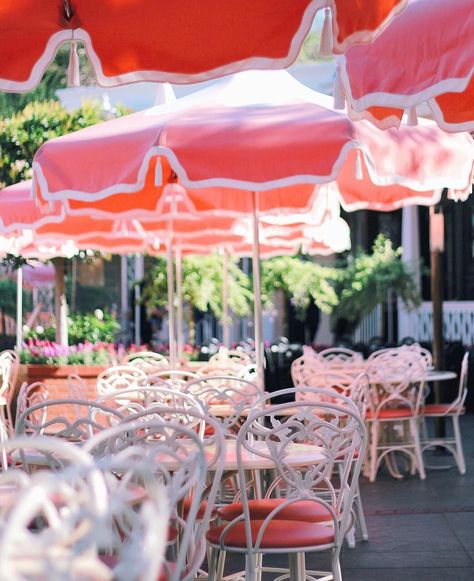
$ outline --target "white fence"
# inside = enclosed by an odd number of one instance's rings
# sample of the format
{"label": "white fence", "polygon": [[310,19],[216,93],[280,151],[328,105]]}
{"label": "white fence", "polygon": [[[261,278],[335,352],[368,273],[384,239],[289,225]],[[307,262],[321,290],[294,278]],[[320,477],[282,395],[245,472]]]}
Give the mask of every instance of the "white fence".
{"label": "white fence", "polygon": [[[465,346],[474,344],[474,301],[445,301],[443,304],[443,336],[446,341],[461,341]],[[432,340],[432,307],[431,302],[424,302],[420,308],[409,314],[413,318],[414,338],[418,341],[425,341],[427,342]]]}
{"label": "white fence", "polygon": [[370,339],[381,334],[381,324],[382,306],[378,305],[371,313],[364,318],[358,326],[353,334],[352,339],[354,343],[368,343]]}
{"label": "white fence", "polygon": [[[448,341],[459,341],[467,346],[474,345],[474,301],[444,301],[443,306],[443,338]],[[416,341],[427,342],[432,341],[432,302],[424,302],[418,309],[406,314],[410,319],[410,334]],[[379,306],[363,320],[356,330],[353,336],[353,342],[367,342],[373,337],[381,334],[381,307]]]}

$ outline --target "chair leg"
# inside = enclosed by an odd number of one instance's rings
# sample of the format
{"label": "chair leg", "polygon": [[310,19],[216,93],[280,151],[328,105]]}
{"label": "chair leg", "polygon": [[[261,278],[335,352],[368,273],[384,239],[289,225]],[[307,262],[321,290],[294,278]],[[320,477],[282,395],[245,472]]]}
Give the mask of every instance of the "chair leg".
{"label": "chair leg", "polygon": [[299,553],[289,553],[288,557],[289,559],[289,581],[304,581],[306,577],[305,562],[301,557]]}
{"label": "chair leg", "polygon": [[369,478],[370,482],[375,482],[377,470],[377,455],[378,439],[379,425],[377,421],[373,421],[371,428],[371,440],[369,452]]}
{"label": "chair leg", "polygon": [[216,575],[217,581],[221,581],[222,580],[224,576],[224,572],[226,556],[226,552],[222,550],[220,550],[218,556],[216,571]]}
{"label": "chair leg", "polygon": [[355,498],[354,503],[356,512],[357,522],[359,526],[361,532],[362,540],[367,541],[369,537],[368,534],[368,530],[364,512],[362,500],[360,492],[359,482],[357,484]]}
{"label": "chair leg", "polygon": [[453,428],[455,439],[456,454],[455,458],[460,474],[465,474],[466,470],[464,455],[463,451],[462,440],[459,423],[459,417],[458,415],[452,416]]}
{"label": "chair leg", "polygon": [[342,581],[342,575],[339,558],[339,550],[333,550],[332,559],[332,566],[333,580],[336,581]]}
{"label": "chair leg", "polygon": [[218,553],[218,550],[212,547],[211,546],[208,555],[208,581],[216,581],[216,573]]}
{"label": "chair leg", "polygon": [[417,466],[420,477],[423,481],[426,477],[423,460],[420,442],[418,428],[416,419],[413,418],[409,420],[410,429],[414,445],[414,453]]}
{"label": "chair leg", "polygon": [[353,525],[347,533],[345,538],[347,542],[348,547],[351,549],[355,549],[356,545],[355,532],[355,525]]}
{"label": "chair leg", "polygon": [[[256,570],[255,555],[246,553],[246,560],[245,562],[246,566],[245,573],[245,577],[246,581],[255,581],[256,577]],[[221,581],[219,578],[217,581]]]}

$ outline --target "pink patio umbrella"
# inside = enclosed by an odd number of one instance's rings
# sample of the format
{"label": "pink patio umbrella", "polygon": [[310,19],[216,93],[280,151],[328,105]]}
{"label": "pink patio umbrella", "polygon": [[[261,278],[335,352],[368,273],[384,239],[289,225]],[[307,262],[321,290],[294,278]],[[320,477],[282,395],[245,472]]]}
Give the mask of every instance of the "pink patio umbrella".
{"label": "pink patio umbrella", "polygon": [[75,46],[79,42],[84,44],[97,81],[103,87],[142,81],[163,81],[186,83],[199,81],[249,68],[283,68],[293,62],[318,10],[325,9],[326,15],[322,38],[322,52],[341,52],[353,43],[370,41],[405,5],[407,0],[359,0],[355,3],[344,0],[279,0],[276,6],[274,0],[186,0],[178,2],[171,0],[138,1],[108,0],[105,4],[96,0],[60,0],[45,2],[34,0],[4,2],[0,8],[0,55],[0,91],[28,91],[37,85],[60,45],[67,41],[72,43],[68,82],[73,85],[80,82],[79,61]]}
{"label": "pink patio umbrella", "polygon": [[349,112],[356,118],[365,117],[381,128],[399,126],[404,112],[409,112],[409,123],[416,123],[416,108],[423,104],[427,104],[429,111],[441,128],[450,132],[474,130],[474,13],[472,0],[411,0],[405,10],[371,44],[352,46],[341,59],[340,66]]}
{"label": "pink patio umbrella", "polygon": [[35,228],[48,223],[63,221],[65,216],[64,208],[58,203],[52,204],[48,207],[43,207],[35,200],[31,194],[31,181],[26,181],[4,188],[0,190],[0,233],[14,232],[27,226],[31,228]]}
{"label": "pink patio umbrella", "polygon": [[[63,222],[38,226],[35,230],[34,241],[30,241],[22,253],[32,256],[48,257],[64,253],[63,247],[67,246],[67,251],[73,253],[79,249],[90,248],[107,252],[126,253],[148,251],[152,253],[160,246],[160,239],[167,239],[169,298],[172,305],[174,290],[171,246],[177,245],[177,258],[184,252],[204,253],[222,246],[235,255],[250,255],[255,249],[251,236],[251,225],[248,220],[237,220],[224,216],[220,218],[184,213],[185,207],[179,206],[173,198],[170,203],[177,218],[139,221],[135,219],[129,220],[95,219],[88,217],[66,216]],[[263,216],[260,225],[260,235],[262,239],[261,255],[294,254],[301,248],[311,254],[328,254],[348,249],[351,245],[348,224],[340,218],[339,206],[335,198],[330,198],[321,193],[311,213],[276,218]],[[170,342],[174,344],[174,314],[170,310]],[[29,183],[24,181],[22,190],[27,190]],[[24,227],[28,226],[26,217],[21,223]],[[178,296],[180,292],[180,281],[178,276]],[[21,191],[20,186],[15,186],[15,192]],[[176,267],[180,270],[180,259]],[[8,206],[3,210],[8,213]]]}
{"label": "pink patio umbrella", "polygon": [[150,212],[167,213],[162,198],[167,184],[178,182],[182,186],[181,195],[199,212],[253,213],[257,191],[259,212],[265,213],[309,210],[321,184],[336,183],[343,204],[350,209],[362,208],[383,209],[411,203],[432,203],[443,187],[451,188],[453,197],[467,197],[472,179],[474,154],[472,138],[468,134],[447,135],[432,123],[380,132],[366,121],[352,122],[346,115],[328,108],[328,98],[305,87],[284,71],[242,73],[223,79],[211,87],[172,103],[94,126],[45,143],[34,158],[34,175],[39,199],[47,201],[68,200],[68,212],[97,210],[101,213],[145,208]]}
{"label": "pink patio umbrella", "polygon": [[[382,132],[367,122],[352,122],[346,115],[327,108],[327,98],[300,84],[284,71],[248,72],[223,79],[214,86],[172,103],[95,126],[48,142],[40,148],[33,163],[36,190],[41,201],[67,200],[71,211],[94,211],[94,204],[100,204],[100,212],[114,210],[118,196],[122,202],[130,195],[128,210],[145,205],[149,211],[166,209],[163,195],[168,185],[199,212],[214,213],[253,214],[255,246],[253,265],[255,285],[259,285],[258,244],[258,215],[264,213],[308,210],[318,193],[318,186],[331,183],[348,208],[387,209],[410,203],[433,203],[443,187],[450,187],[452,197],[463,198],[469,194],[474,164],[474,147],[468,134],[448,135],[431,123]],[[256,327],[257,356],[261,347],[261,316]]]}
{"label": "pink patio umbrella", "polygon": [[53,284],[55,279],[54,268],[51,264],[37,264],[35,265],[26,265],[22,268],[23,274],[23,279],[25,286],[33,289]]}

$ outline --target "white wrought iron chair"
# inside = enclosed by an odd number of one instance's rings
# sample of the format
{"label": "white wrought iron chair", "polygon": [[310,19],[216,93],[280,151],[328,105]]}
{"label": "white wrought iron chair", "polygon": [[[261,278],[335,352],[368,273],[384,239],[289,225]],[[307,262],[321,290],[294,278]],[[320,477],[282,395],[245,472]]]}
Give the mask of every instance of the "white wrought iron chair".
{"label": "white wrought iron chair", "polygon": [[102,477],[94,468],[92,458],[74,445],[52,437],[37,437],[32,442],[30,438],[13,439],[3,445],[9,453],[20,452],[25,453],[33,448],[36,453],[56,460],[50,467],[56,472],[43,471],[30,477],[21,469],[11,469],[0,474],[0,491],[10,490],[9,497],[0,504],[0,567],[2,577],[17,581],[25,581],[33,579],[70,580],[85,578],[95,581],[110,579],[109,573],[98,558],[97,543],[102,531],[102,517],[107,509],[107,500],[105,487]]}
{"label": "white wrought iron chair", "polygon": [[304,386],[311,384],[309,378],[315,373],[324,372],[325,368],[324,363],[320,357],[314,352],[314,355],[304,355],[294,360],[291,365],[291,375],[294,387],[301,385]]}
{"label": "white wrought iron chair", "polygon": [[[296,401],[314,401],[312,402],[325,401],[331,403],[340,403],[339,395],[344,395],[354,402],[359,410],[361,418],[365,421],[369,388],[369,381],[368,376],[363,372],[356,377],[339,371],[334,371],[330,369],[326,369],[308,377],[308,383],[307,387],[323,389],[325,391],[316,393],[309,391],[305,391],[302,385],[296,393]],[[366,522],[360,490],[359,484],[357,481],[354,498],[355,525],[358,526],[362,540],[368,541],[368,530]],[[356,539],[354,528],[347,533],[347,541],[350,548],[354,548]],[[342,469],[342,463],[337,463],[338,470]],[[358,451],[354,457],[358,458]]]}
{"label": "white wrought iron chair", "polygon": [[139,368],[147,373],[152,373],[161,369],[167,369],[170,367],[168,359],[164,356],[158,353],[150,351],[139,351],[128,355],[127,355],[123,361],[123,365],[128,365]]}
{"label": "white wrought iron chair", "polygon": [[[128,479],[126,471],[128,467],[136,462],[153,470],[153,480],[166,486],[168,500],[169,514],[176,525],[179,536],[179,543],[176,557],[172,564],[165,562],[166,578],[170,581],[192,581],[205,556],[206,547],[204,534],[213,512],[214,502],[221,478],[224,441],[219,424],[214,420],[196,411],[187,411],[196,418],[207,422],[212,429],[203,439],[193,430],[180,424],[163,421],[157,422],[153,415],[145,424],[143,418],[132,419],[99,434],[87,442],[85,449],[93,455],[99,467],[103,466],[110,470],[110,466],[114,466],[114,472],[126,483]],[[159,416],[163,418],[170,417],[175,410],[164,408],[157,408]],[[211,471],[213,478],[211,484],[207,484],[207,471]],[[186,410],[180,410],[181,415],[185,414]]]}
{"label": "white wrought iron chair", "polygon": [[[119,410],[111,408],[100,403],[87,400],[61,399],[42,401],[30,406],[19,416],[16,428],[16,435],[34,437],[48,435],[53,436],[79,444],[84,443],[96,433],[104,429],[121,422],[124,416]],[[33,457],[30,463],[34,463]]]}
{"label": "white wrought iron chair", "polygon": [[[351,526],[351,512],[356,485],[359,475],[366,443],[366,431],[357,406],[350,399],[338,394],[338,404],[321,401],[298,401],[274,405],[265,409],[254,409],[240,429],[237,439],[237,450],[239,477],[244,482],[246,466],[246,457],[261,458],[263,463],[272,463],[277,476],[268,489],[267,498],[261,500],[249,498],[244,490],[241,501],[235,507],[235,517],[228,523],[212,527],[206,536],[212,549],[209,571],[211,581],[222,579],[222,553],[235,552],[246,556],[245,579],[259,579],[262,571],[283,573],[281,569],[274,567],[261,567],[262,556],[278,553],[289,555],[289,579],[293,581],[318,578],[342,580],[339,558],[344,538]],[[332,571],[328,572],[305,571],[305,552],[332,552]],[[292,388],[273,393],[262,400],[266,405],[272,398],[296,394],[299,389],[311,392],[322,399],[334,395],[315,388]],[[339,479],[334,483],[334,467],[337,462],[344,463]],[[288,574],[283,574],[280,578],[287,578]]]}
{"label": "white wrought iron chair", "polygon": [[18,376],[20,362],[18,354],[15,351],[7,350],[0,353],[0,413],[2,416],[4,425],[6,425],[9,434],[13,434],[13,419],[11,405],[12,399]]}
{"label": "white wrought iron chair", "polygon": [[18,420],[27,408],[35,404],[47,401],[49,397],[49,393],[46,384],[39,382],[35,382],[30,384],[23,382],[18,393],[16,405],[15,427],[18,423]]}
{"label": "white wrought iron chair", "polygon": [[217,364],[219,366],[226,365],[230,362],[234,364],[242,366],[246,366],[255,363],[250,354],[242,350],[232,349],[228,349],[224,347],[221,347],[218,352],[213,355],[209,358],[209,363],[213,364]]}
{"label": "white wrought iron chair", "polygon": [[147,374],[139,367],[128,365],[121,365],[106,369],[97,376],[97,393],[100,395],[120,389],[124,389],[146,385],[147,381]]}
{"label": "white wrought iron chair", "polygon": [[403,478],[396,466],[395,453],[402,453],[410,459],[412,475],[417,471],[421,479],[425,479],[425,472],[421,450],[419,428],[419,422],[422,404],[425,396],[426,364],[422,356],[414,352],[403,351],[399,350],[383,353],[367,363],[366,372],[369,378],[369,392],[366,418],[369,428],[369,437],[368,460],[370,481],[374,483],[381,462],[385,459],[390,472],[395,478]]}
{"label": "white wrought iron chair", "polygon": [[183,392],[197,398],[205,405],[208,412],[219,419],[227,437],[236,437],[238,427],[249,412],[260,399],[263,394],[261,388],[254,382],[232,376],[211,376],[191,381],[184,387]]}
{"label": "white wrought iron chair", "polygon": [[[169,421],[173,421],[185,425],[189,428],[196,428],[199,434],[203,435],[204,425],[202,421],[193,422],[188,412],[194,410],[202,414],[206,414],[206,405],[197,398],[189,394],[174,390],[172,387],[164,387],[157,385],[118,391],[104,395],[97,399],[98,403],[117,410],[123,415],[126,420],[130,420],[130,416],[139,415],[149,420],[154,414],[156,421]],[[167,417],[162,417],[158,415],[167,409]]]}
{"label": "white wrought iron chair", "polygon": [[466,352],[462,360],[458,391],[456,398],[451,403],[428,404],[424,405],[421,411],[423,420],[430,418],[451,418],[452,422],[453,434],[452,436],[429,437],[426,429],[421,445],[423,451],[437,447],[442,447],[448,450],[453,456],[456,462],[460,474],[465,474],[466,470],[459,419],[465,412],[465,400],[467,396],[467,384],[468,374],[469,352]]}
{"label": "white wrought iron chair", "polygon": [[183,370],[179,370],[163,369],[165,370],[155,371],[148,375],[148,385],[152,386],[156,384],[160,385],[164,380],[171,388],[181,391],[182,389],[188,382],[199,378],[197,374],[191,371]]}
{"label": "white wrought iron chair", "polygon": [[348,371],[355,368],[359,374],[364,365],[364,360],[362,354],[351,349],[340,347],[330,347],[319,352],[319,357],[327,367],[335,370]]}

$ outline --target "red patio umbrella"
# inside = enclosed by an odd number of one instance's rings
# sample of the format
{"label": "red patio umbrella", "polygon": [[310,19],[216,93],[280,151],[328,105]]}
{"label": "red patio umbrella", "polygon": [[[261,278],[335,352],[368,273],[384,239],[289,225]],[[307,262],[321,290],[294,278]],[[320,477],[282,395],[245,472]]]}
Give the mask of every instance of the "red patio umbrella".
{"label": "red patio umbrella", "polygon": [[60,45],[72,41],[70,81],[77,84],[79,63],[75,47],[77,41],[84,44],[98,83],[104,87],[140,81],[196,82],[248,68],[280,68],[288,66],[295,58],[318,10],[326,8],[326,20],[323,30],[323,49],[341,52],[354,42],[369,42],[405,5],[407,0],[359,0],[355,3],[344,0],[275,0],[101,0],[49,0],[43,3],[36,0],[14,0],[0,5],[0,89],[8,91],[27,91],[36,86]]}

